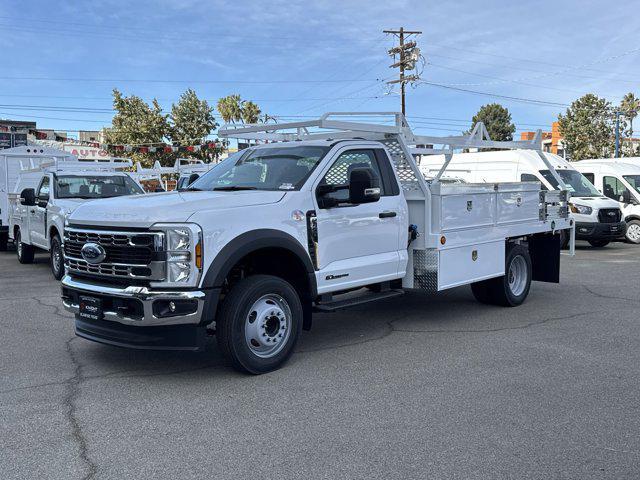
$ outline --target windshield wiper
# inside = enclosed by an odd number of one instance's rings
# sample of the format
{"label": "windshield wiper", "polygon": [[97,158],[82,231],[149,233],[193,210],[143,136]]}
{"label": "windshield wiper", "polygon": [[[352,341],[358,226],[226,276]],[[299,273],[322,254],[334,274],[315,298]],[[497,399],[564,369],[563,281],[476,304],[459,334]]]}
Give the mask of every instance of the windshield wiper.
{"label": "windshield wiper", "polygon": [[251,186],[229,185],[231,186],[227,186],[217,187],[213,188],[213,191],[231,191],[252,190],[257,190],[257,188],[252,186]]}

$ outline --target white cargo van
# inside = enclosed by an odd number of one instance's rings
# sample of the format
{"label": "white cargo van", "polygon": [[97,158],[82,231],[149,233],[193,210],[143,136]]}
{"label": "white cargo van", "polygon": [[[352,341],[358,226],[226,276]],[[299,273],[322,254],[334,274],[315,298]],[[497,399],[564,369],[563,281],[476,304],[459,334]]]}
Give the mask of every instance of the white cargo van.
{"label": "white cargo van", "polygon": [[[532,181],[541,182],[543,190],[555,190],[563,187],[548,167],[547,162],[553,167],[571,195],[570,209],[576,224],[576,238],[588,241],[592,246],[603,247],[612,240],[625,236],[625,225],[618,203],[601,195],[587,179],[574,168],[572,164],[554,154],[532,150],[509,150],[454,154],[447,170],[449,175],[456,176],[472,183],[483,182],[497,182]],[[445,160],[443,155],[435,156],[428,155],[419,157],[420,169],[425,176],[433,176],[439,171]]]}
{"label": "white cargo van", "polygon": [[627,240],[635,244],[640,244],[640,159],[632,159],[622,158],[620,159],[599,159],[579,161],[574,164],[577,170],[593,183],[602,194],[618,202],[627,225],[626,236]]}

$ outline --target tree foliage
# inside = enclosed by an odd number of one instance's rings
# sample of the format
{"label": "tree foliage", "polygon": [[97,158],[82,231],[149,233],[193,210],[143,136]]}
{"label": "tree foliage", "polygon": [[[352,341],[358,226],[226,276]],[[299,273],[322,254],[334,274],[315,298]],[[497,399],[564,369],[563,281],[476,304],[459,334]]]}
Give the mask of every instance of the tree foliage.
{"label": "tree foliage", "polygon": [[[213,109],[205,99],[200,100],[193,90],[189,89],[181,95],[178,103],[172,105],[170,117],[171,124],[170,137],[172,141],[180,144],[187,145],[202,144],[211,133],[218,125],[213,114]],[[194,152],[189,155],[208,160],[212,160],[220,152],[207,150],[206,151]]]}
{"label": "tree foliage", "polygon": [[471,131],[479,121],[484,123],[491,139],[497,141],[509,141],[513,140],[513,135],[516,129],[515,125],[513,124],[511,115],[508,109],[497,103],[493,103],[482,106],[479,110],[473,117]]}
{"label": "tree foliage", "polygon": [[620,111],[624,114],[625,118],[629,121],[629,131],[628,133],[629,137],[633,137],[633,120],[637,117],[640,112],[640,99],[633,94],[635,93],[629,92],[623,98],[620,105]]}
{"label": "tree foliage", "polygon": [[217,109],[221,117],[225,123],[234,123],[242,120],[242,101],[240,95],[234,94],[219,99],[217,103]]}
{"label": "tree foliage", "polygon": [[260,118],[261,110],[258,105],[251,101],[243,101],[241,105],[242,121],[247,124],[257,124]]}
{"label": "tree foliage", "polygon": [[564,115],[560,114],[558,118],[560,131],[564,139],[565,146],[572,160],[607,157],[612,154],[614,146],[614,120],[613,110],[610,102],[593,94],[587,94],[573,102]]}

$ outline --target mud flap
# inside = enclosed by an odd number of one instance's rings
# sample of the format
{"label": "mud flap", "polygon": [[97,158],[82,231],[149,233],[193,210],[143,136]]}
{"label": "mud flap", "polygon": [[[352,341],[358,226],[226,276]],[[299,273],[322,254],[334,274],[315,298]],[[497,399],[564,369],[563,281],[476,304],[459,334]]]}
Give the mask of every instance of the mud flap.
{"label": "mud flap", "polygon": [[560,250],[561,248],[560,235],[546,234],[534,235],[528,238],[528,245],[532,263],[532,280],[537,281],[553,283],[559,283],[560,273]]}

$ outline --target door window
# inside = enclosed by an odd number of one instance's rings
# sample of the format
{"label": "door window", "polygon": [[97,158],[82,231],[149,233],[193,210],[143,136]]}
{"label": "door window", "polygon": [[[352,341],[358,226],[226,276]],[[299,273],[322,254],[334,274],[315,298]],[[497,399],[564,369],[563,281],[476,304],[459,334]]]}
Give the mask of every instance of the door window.
{"label": "door window", "polygon": [[623,193],[628,190],[622,183],[620,180],[615,177],[609,176],[605,176],[603,179],[603,194],[608,197],[614,200],[619,201],[620,197]]}
{"label": "door window", "polygon": [[49,178],[48,176],[44,176],[38,188],[37,194],[36,195],[39,200],[47,200],[49,199],[50,191],[50,185]]}
{"label": "door window", "polygon": [[593,173],[583,173],[583,174],[591,183],[595,185],[595,177]]}
{"label": "door window", "polygon": [[326,174],[320,184],[335,187],[336,191],[328,193],[324,196],[343,202],[349,201],[349,178],[351,171],[357,168],[371,168],[374,173],[374,185],[381,188],[381,196],[385,195],[384,187],[381,184],[380,180],[381,176],[378,164],[373,150],[350,150],[342,153],[337,159]]}
{"label": "door window", "polygon": [[520,180],[523,182],[540,182],[541,184],[541,190],[547,190],[546,186],[540,180],[536,175],[531,174],[527,173],[522,173],[521,176]]}

